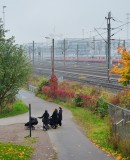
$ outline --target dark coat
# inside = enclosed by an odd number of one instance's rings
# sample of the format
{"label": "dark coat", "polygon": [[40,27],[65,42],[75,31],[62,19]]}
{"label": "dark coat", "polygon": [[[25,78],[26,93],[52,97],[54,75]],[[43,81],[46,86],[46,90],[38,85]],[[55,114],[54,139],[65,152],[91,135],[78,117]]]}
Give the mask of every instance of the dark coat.
{"label": "dark coat", "polygon": [[58,118],[60,120],[62,120],[62,109],[59,109]]}
{"label": "dark coat", "polygon": [[42,118],[42,121],[46,126],[49,122],[49,114],[46,110],[45,113],[40,117],[38,118]]}
{"label": "dark coat", "polygon": [[30,117],[30,122],[28,122],[24,125],[27,126],[29,126],[30,124],[31,121],[31,126],[33,125],[37,125],[38,123],[38,122],[37,118],[33,117]]}
{"label": "dark coat", "polygon": [[58,115],[57,111],[54,111],[51,117],[52,117],[52,120],[54,124],[57,124],[58,120]]}

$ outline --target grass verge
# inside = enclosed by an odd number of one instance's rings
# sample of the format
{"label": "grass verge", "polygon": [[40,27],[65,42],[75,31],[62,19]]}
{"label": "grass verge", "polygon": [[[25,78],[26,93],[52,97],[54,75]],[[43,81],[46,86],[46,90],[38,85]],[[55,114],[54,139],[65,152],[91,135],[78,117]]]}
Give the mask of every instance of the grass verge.
{"label": "grass verge", "polygon": [[8,117],[17,115],[22,114],[28,112],[28,106],[21,101],[22,100],[18,100],[12,105],[14,106],[9,107],[11,108],[6,109],[1,113],[0,114],[0,118]]}
{"label": "grass verge", "polygon": [[27,146],[23,146],[9,143],[0,143],[0,160],[8,160],[6,159],[11,160],[29,160],[33,149],[31,147]]}

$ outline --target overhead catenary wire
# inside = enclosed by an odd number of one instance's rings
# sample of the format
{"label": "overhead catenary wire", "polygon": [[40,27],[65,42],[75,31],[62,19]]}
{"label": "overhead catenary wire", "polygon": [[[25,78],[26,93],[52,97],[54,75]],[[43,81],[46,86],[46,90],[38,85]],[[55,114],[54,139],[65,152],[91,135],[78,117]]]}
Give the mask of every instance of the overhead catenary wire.
{"label": "overhead catenary wire", "polygon": [[95,29],[97,32],[102,38],[106,43],[108,43],[102,36],[97,30],[96,27]]}

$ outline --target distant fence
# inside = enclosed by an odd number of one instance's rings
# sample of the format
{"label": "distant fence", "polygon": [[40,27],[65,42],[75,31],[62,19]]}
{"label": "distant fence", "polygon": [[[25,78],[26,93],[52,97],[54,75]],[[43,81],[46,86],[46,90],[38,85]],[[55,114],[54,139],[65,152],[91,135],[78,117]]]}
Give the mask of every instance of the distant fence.
{"label": "distant fence", "polygon": [[36,93],[37,89],[38,88],[29,84],[25,84],[25,88],[26,88],[30,91],[34,93]]}
{"label": "distant fence", "polygon": [[117,135],[118,135],[119,140],[123,140],[124,138],[126,139],[130,139],[130,111],[122,108],[120,107],[109,103],[108,106],[109,114],[111,118],[112,122],[112,132]]}

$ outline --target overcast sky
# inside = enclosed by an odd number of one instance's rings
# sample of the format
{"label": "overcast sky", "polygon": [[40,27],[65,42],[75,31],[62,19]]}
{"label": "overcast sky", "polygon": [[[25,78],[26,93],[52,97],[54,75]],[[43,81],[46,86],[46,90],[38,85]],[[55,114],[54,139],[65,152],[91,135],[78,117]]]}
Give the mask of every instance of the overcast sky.
{"label": "overcast sky", "polygon": [[[5,29],[9,29],[8,36],[15,36],[16,43],[25,43],[34,41],[39,42],[45,41],[44,37],[48,36],[55,35],[54,38],[68,38],[72,37],[83,38],[87,38],[91,36],[95,36],[95,34],[98,39],[98,32],[90,32],[97,28],[106,28],[107,22],[104,18],[108,16],[108,12],[111,11],[113,18],[117,21],[111,21],[112,28],[113,27],[119,26],[127,22],[126,16],[127,18],[126,13],[130,13],[130,0],[0,0],[0,18],[4,19],[3,18],[3,6],[7,6],[4,9],[5,15],[4,13],[5,19]],[[119,32],[112,38],[125,38],[126,40],[127,34],[127,26],[122,26],[123,31],[114,30],[113,33]],[[106,31],[100,29],[99,32],[102,33]],[[106,36],[104,33],[103,37],[105,38]],[[130,24],[129,27],[130,30]],[[129,18],[130,20],[130,15]]]}

